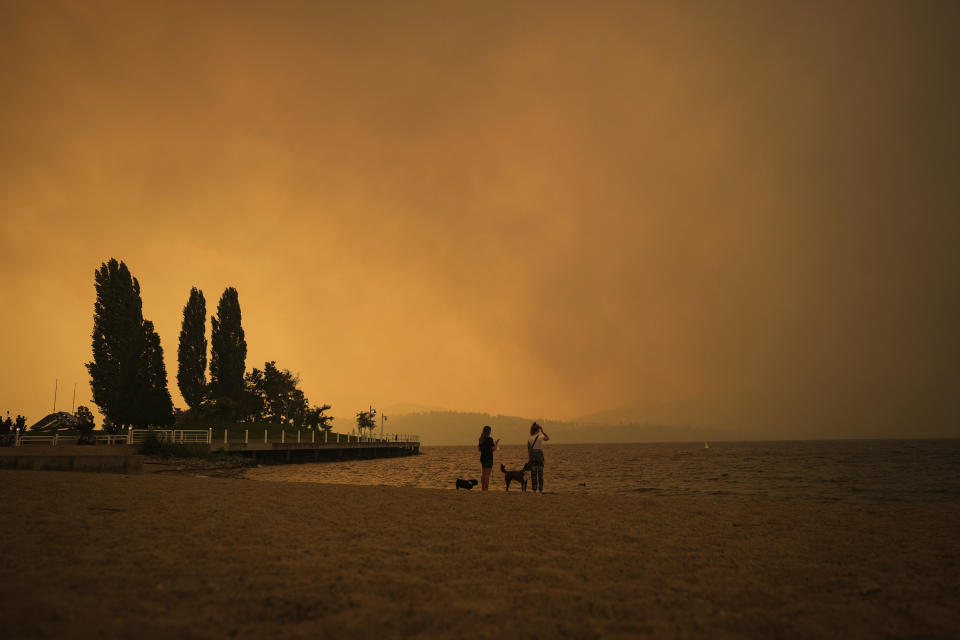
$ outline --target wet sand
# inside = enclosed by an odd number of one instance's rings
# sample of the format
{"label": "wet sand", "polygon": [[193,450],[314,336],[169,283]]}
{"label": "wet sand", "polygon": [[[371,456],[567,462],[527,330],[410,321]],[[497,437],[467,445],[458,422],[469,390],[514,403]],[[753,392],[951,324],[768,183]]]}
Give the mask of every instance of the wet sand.
{"label": "wet sand", "polygon": [[715,496],[703,498],[504,493],[500,483],[489,493],[405,488],[279,483],[177,474],[118,475],[0,470],[0,531],[4,552],[0,597],[2,638],[143,638],[544,637],[956,637],[960,628],[960,505],[953,503],[844,504]]}

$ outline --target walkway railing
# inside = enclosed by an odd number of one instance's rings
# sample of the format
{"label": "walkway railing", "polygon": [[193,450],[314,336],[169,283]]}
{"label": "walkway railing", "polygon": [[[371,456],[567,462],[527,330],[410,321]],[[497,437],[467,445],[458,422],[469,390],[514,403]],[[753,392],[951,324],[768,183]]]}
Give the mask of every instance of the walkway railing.
{"label": "walkway railing", "polygon": [[210,444],[212,435],[211,430],[177,430],[155,429],[137,429],[129,428],[128,433],[127,444],[142,444],[147,438],[152,436],[161,442],[169,442],[179,444],[190,444],[195,443]]}
{"label": "walkway railing", "polygon": [[248,429],[242,432],[242,438],[237,438],[235,430],[232,435],[229,429],[211,429],[211,441],[220,442],[222,437],[222,444],[260,442],[267,444],[273,442],[278,442],[282,444],[291,443],[332,444],[391,444],[400,444],[419,443],[419,436],[412,434],[388,434],[374,436],[364,435],[335,433],[331,431],[301,430],[281,430],[277,440],[276,432],[264,429],[261,441],[258,430],[252,432]]}
{"label": "walkway railing", "polygon": [[50,436],[28,435],[17,435],[14,444],[16,446],[21,446],[25,444],[40,443],[44,444],[57,445],[59,438],[59,434],[55,434]]}
{"label": "walkway railing", "polygon": [[[372,435],[342,434],[329,431],[303,430],[280,431],[279,441],[269,430],[264,430],[262,443],[267,444],[272,442],[287,443],[340,444],[408,444],[420,442],[419,436],[412,434],[394,434]],[[139,429],[129,428],[126,434],[95,434],[95,444],[141,444],[151,435],[161,442],[168,442],[178,444],[213,444],[215,433],[222,430],[213,428],[190,430],[150,429]],[[13,446],[40,444],[53,446],[77,444],[78,435],[25,435],[15,434]],[[222,443],[239,442],[246,444],[250,442],[250,430],[244,430],[242,440],[230,437],[230,431],[224,427],[222,434]],[[260,442],[258,435],[254,433],[254,442]]]}
{"label": "walkway railing", "polygon": [[291,430],[281,429],[278,438],[276,432],[268,429],[263,430],[262,441],[259,435],[259,429],[252,432],[248,428],[242,432],[242,438],[239,437],[235,428],[232,434],[229,428],[214,428],[203,430],[191,430],[129,429],[128,444],[140,444],[151,433],[162,442],[170,442],[178,444],[199,443],[213,444],[222,442],[222,444],[260,442],[266,444],[278,442],[282,444],[292,443],[333,444],[400,444],[419,443],[419,436],[412,434],[357,435],[353,434],[341,434],[328,431],[304,430]]}
{"label": "walkway railing", "polygon": [[[52,446],[65,445],[76,445],[79,439],[78,435],[55,434],[51,435],[15,435],[13,442],[14,446],[21,446],[33,444],[40,444]],[[128,434],[98,434],[94,436],[95,444],[103,444],[107,445],[120,444],[125,444],[128,440]]]}

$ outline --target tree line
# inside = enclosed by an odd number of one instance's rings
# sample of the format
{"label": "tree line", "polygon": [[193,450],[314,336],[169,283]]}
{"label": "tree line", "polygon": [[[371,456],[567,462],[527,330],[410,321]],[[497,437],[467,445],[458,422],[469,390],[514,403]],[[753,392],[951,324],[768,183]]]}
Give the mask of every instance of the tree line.
{"label": "tree line", "polygon": [[177,385],[188,407],[186,411],[174,408],[167,385],[167,378],[160,339],[152,322],[143,317],[139,283],[123,262],[112,258],[95,272],[96,301],[94,307],[93,360],[86,365],[90,374],[93,399],[104,415],[104,429],[112,432],[134,427],[186,425],[208,420],[227,422],[263,422],[300,428],[331,429],[333,417],[327,414],[330,404],[312,405],[299,387],[299,377],[269,361],[262,367],[246,371],[247,348],[238,293],[234,287],[227,287],[220,298],[215,316],[211,316],[209,375],[207,365],[206,302],[202,291],[194,286],[184,307],[178,349]]}

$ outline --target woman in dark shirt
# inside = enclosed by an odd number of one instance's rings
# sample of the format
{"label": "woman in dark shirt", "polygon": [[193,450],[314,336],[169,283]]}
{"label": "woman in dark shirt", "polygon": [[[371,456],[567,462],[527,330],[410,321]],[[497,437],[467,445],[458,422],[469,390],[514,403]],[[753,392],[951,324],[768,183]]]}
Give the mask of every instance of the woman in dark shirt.
{"label": "woman in dark shirt", "polygon": [[482,469],[481,486],[483,491],[488,490],[490,474],[493,467],[493,454],[497,447],[499,439],[495,441],[491,436],[491,427],[487,424],[483,429],[479,439],[478,446],[481,456],[481,465]]}

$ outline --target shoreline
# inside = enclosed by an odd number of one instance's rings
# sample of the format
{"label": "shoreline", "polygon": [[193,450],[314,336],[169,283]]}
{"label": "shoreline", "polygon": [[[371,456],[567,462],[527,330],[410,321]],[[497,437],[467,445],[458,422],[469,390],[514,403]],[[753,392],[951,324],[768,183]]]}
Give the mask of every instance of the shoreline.
{"label": "shoreline", "polygon": [[288,638],[414,636],[424,637],[609,636],[814,637],[953,636],[960,625],[960,505],[953,503],[839,504],[723,496],[677,498],[621,495],[547,494],[530,501],[502,491],[463,492],[405,487],[287,483],[162,473],[124,475],[0,470],[0,533],[7,545],[7,580],[0,582],[0,615],[10,637]]}

